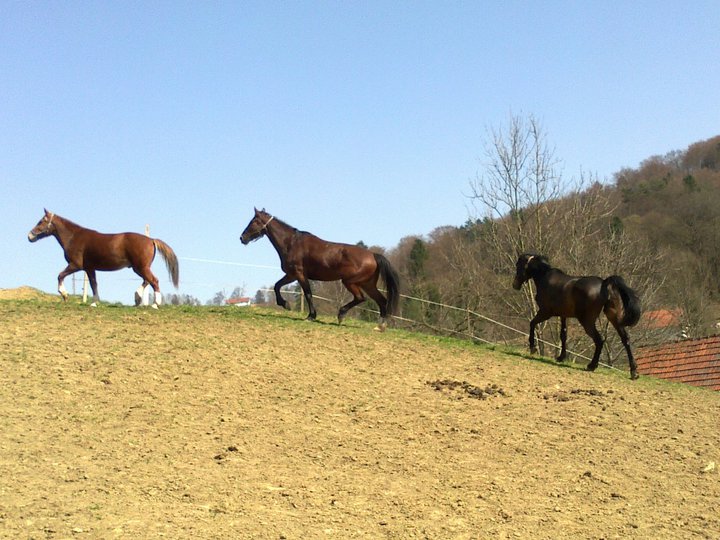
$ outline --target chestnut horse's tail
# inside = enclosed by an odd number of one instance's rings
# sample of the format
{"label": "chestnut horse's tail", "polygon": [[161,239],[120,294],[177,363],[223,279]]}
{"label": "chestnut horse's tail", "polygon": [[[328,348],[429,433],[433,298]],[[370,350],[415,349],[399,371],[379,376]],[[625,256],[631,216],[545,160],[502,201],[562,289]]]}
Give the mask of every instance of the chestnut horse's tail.
{"label": "chestnut horse's tail", "polygon": [[374,253],[375,258],[379,273],[385,283],[387,294],[387,313],[391,315],[396,314],[399,303],[400,293],[399,289],[400,285],[400,280],[399,276],[386,257],[378,253]]}
{"label": "chestnut horse's tail", "polygon": [[161,240],[157,239],[153,239],[156,250],[160,252],[165,262],[170,277],[175,288],[177,289],[179,285],[179,263],[176,255],[170,246]]}
{"label": "chestnut horse's tail", "polygon": [[606,293],[607,299],[604,310],[609,319],[612,313],[616,318],[616,322],[621,326],[626,327],[634,326],[639,321],[641,314],[641,307],[639,298],[633,289],[627,286],[621,277],[615,275],[607,278],[603,281],[602,288]]}

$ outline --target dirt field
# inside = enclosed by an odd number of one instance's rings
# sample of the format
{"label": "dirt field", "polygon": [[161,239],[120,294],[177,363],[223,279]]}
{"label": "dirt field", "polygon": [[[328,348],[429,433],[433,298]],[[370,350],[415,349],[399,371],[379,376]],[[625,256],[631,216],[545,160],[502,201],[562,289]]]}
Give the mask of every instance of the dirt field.
{"label": "dirt field", "polygon": [[296,314],[233,308],[165,308],[159,311],[111,306],[94,309],[5,291],[0,297],[0,533],[2,538],[493,538],[571,539],[586,538],[720,538],[720,429],[720,394],[601,371],[594,374],[469,345],[393,331],[374,333],[371,326],[352,321],[340,328],[329,320],[308,324]]}

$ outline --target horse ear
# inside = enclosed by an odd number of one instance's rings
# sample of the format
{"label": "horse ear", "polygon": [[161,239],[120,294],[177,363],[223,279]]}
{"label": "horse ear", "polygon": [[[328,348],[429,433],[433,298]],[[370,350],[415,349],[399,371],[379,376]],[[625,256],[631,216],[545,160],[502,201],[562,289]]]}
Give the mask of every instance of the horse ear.
{"label": "horse ear", "polygon": [[541,268],[546,265],[550,266],[546,257],[542,255],[531,255],[527,260],[526,264],[528,269],[537,270]]}
{"label": "horse ear", "polygon": [[538,269],[541,262],[542,257],[538,255],[530,254],[525,254],[526,259],[525,261],[526,269],[534,271]]}

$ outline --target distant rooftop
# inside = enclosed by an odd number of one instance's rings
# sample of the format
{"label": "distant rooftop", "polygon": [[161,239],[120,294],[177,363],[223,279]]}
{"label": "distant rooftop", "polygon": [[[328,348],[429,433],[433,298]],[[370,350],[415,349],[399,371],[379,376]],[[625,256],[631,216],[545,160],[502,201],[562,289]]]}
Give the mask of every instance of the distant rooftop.
{"label": "distant rooftop", "polygon": [[664,328],[676,326],[680,326],[683,313],[682,308],[677,308],[673,309],[662,309],[645,312],[642,319],[645,325],[649,328]]}
{"label": "distant rooftop", "polygon": [[237,297],[235,298],[231,298],[226,300],[226,304],[233,305],[247,305],[251,304],[251,298],[249,297]]}
{"label": "distant rooftop", "polygon": [[661,345],[641,348],[637,350],[637,356],[638,372],[642,374],[720,391],[720,336],[711,336],[703,338],[678,341]]}

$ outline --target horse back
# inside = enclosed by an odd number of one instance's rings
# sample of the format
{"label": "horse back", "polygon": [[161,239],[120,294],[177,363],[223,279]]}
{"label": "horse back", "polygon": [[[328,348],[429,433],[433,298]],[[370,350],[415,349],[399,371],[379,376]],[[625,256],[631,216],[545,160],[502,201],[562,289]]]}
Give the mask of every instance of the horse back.
{"label": "horse back", "polygon": [[348,280],[360,282],[370,278],[377,270],[377,265],[373,253],[366,249],[355,245],[327,241],[308,233],[303,233],[303,237],[301,242],[296,243],[295,249],[291,251],[290,264],[298,263],[307,278],[320,281]]}
{"label": "horse back", "polygon": [[596,317],[601,312],[606,300],[606,294],[603,289],[603,281],[600,277],[594,276],[579,277],[575,279],[573,285],[573,293],[575,317],[581,319],[584,313]]}
{"label": "horse back", "polygon": [[131,232],[112,234],[101,233],[88,230],[85,235],[81,257],[83,267],[87,269],[104,270],[115,270],[128,267],[138,268],[150,264],[154,258],[155,250],[153,240],[146,236]]}
{"label": "horse back", "polygon": [[584,314],[590,312],[599,314],[602,309],[604,302],[602,295],[602,279],[595,276],[586,276],[580,277],[570,276],[559,270],[553,269],[542,283],[537,285],[536,300],[540,309],[555,316],[580,319]]}

